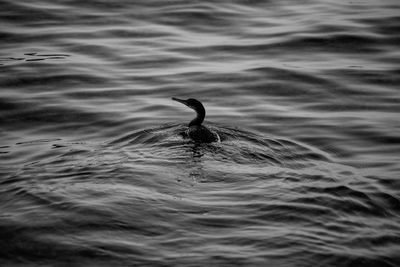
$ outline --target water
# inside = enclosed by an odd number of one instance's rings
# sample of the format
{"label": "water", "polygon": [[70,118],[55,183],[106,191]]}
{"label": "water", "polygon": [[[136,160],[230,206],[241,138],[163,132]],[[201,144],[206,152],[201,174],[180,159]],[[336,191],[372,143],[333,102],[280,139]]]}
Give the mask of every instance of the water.
{"label": "water", "polygon": [[[398,1],[328,1],[148,1],[20,1],[2,0],[0,4],[0,185],[0,266],[399,266],[400,262],[400,149],[400,46],[400,5]],[[194,115],[191,110],[171,100],[173,96],[183,98],[193,97],[203,101],[207,111],[206,124],[220,134],[222,143],[198,144],[182,138],[180,134]]]}

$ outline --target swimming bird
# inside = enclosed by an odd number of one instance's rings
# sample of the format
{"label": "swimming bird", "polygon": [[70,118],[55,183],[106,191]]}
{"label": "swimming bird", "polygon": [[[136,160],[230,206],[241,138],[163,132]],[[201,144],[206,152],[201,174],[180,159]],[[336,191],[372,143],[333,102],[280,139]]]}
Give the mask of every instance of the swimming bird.
{"label": "swimming bird", "polygon": [[192,109],[196,112],[196,116],[189,124],[186,133],[191,139],[198,143],[204,143],[219,142],[220,138],[218,134],[210,130],[206,127],[202,125],[206,114],[205,109],[202,103],[196,99],[190,98],[186,100],[176,98],[172,96],[172,100],[179,102],[187,106]]}

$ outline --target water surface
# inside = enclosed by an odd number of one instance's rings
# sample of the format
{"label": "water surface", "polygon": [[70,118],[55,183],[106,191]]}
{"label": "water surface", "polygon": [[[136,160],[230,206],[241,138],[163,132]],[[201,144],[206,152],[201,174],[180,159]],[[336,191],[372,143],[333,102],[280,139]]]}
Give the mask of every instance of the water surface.
{"label": "water surface", "polygon": [[[400,4],[396,1],[256,1],[100,1],[17,1],[5,0],[0,3],[0,163],[0,265],[9,266],[344,266],[398,266],[400,262],[400,182],[400,120],[400,60],[399,56]],[[207,111],[206,124],[221,135],[222,143],[196,144],[180,135],[194,115],[192,111],[171,100],[172,96],[183,98],[193,97],[203,101]]]}

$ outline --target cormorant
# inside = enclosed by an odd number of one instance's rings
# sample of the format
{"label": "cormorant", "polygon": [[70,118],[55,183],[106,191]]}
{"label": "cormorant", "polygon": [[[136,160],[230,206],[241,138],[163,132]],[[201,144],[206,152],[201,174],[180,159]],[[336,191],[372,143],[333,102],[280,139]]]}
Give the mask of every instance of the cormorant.
{"label": "cormorant", "polygon": [[184,100],[172,97],[172,99],[185,105],[191,108],[196,112],[196,116],[189,124],[186,133],[190,138],[196,142],[201,143],[208,143],[220,141],[220,138],[218,134],[209,130],[209,129],[202,125],[201,125],[204,120],[206,112],[204,107],[201,102],[195,99],[191,98]]}

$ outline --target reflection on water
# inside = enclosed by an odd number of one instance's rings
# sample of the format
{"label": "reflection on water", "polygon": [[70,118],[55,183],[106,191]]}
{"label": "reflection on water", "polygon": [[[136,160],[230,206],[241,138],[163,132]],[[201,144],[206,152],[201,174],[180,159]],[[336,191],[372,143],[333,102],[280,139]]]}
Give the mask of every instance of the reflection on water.
{"label": "reflection on water", "polygon": [[[3,242],[0,251],[0,262],[6,266],[24,265],[127,266],[399,266],[397,253],[400,244],[399,201],[399,89],[398,30],[400,26],[399,5],[396,1],[310,1],[306,3],[287,1],[169,1],[67,2],[40,0],[33,4],[6,0],[1,4],[0,103],[0,238]],[[205,104],[207,112],[206,124],[220,135],[222,143],[196,144],[181,136],[193,114],[170,101],[171,96],[197,98]]]}

